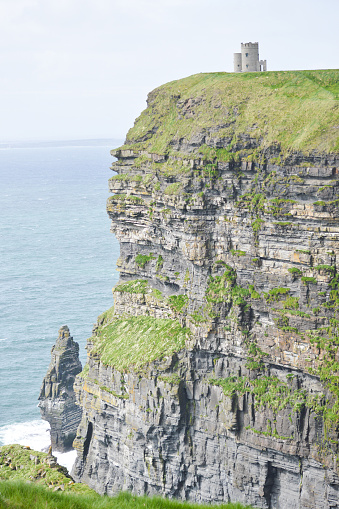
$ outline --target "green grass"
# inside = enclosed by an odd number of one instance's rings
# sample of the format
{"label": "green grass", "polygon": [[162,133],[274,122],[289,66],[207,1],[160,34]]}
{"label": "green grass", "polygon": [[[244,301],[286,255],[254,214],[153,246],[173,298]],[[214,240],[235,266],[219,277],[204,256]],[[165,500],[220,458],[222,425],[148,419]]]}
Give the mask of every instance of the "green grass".
{"label": "green grass", "polygon": [[278,287],[277,288],[270,289],[268,293],[264,293],[264,295],[265,299],[269,302],[278,301],[285,296],[290,292],[290,288]]}
{"label": "green grass", "polygon": [[329,274],[334,275],[336,271],[335,267],[333,266],[322,264],[315,267],[314,267],[318,272],[323,271]]}
{"label": "green grass", "polygon": [[[171,151],[170,143],[173,139],[190,138],[203,129],[214,132],[210,127],[222,126],[215,136],[233,138],[232,143],[223,149],[210,149],[208,158],[227,161],[232,156],[233,146],[239,135],[246,133],[251,127],[251,136],[259,140],[259,150],[270,146],[279,144],[285,153],[291,150],[300,150],[306,153],[316,150],[326,152],[339,152],[339,144],[336,127],[339,119],[338,99],[339,87],[339,70],[317,70],[315,71],[286,71],[258,73],[202,73],[165,84],[152,92],[149,97],[148,107],[139,117],[127,136],[127,145],[132,148],[145,148],[150,152],[165,154]],[[195,98],[196,103],[192,108],[194,115],[186,115],[182,104],[191,98]],[[140,141],[147,134],[147,141]]]}
{"label": "green grass", "polygon": [[182,295],[174,295],[170,297],[169,296],[168,302],[169,306],[174,310],[178,312],[182,311],[187,305],[189,301],[188,295],[184,295],[180,294]]}
{"label": "green grass", "polygon": [[302,275],[302,271],[299,269],[295,267],[293,267],[288,269],[288,272],[295,276],[297,276]]}
{"label": "green grass", "polygon": [[210,383],[221,387],[225,395],[231,397],[235,394],[242,395],[249,393],[254,395],[254,403],[256,409],[265,408],[271,408],[275,413],[289,407],[294,411],[300,411],[304,405],[320,413],[324,410],[319,404],[322,395],[318,396],[315,394],[308,393],[304,390],[300,389],[295,389],[293,385],[282,381],[274,376],[262,376],[252,380],[247,377],[242,377],[233,376],[223,379],[210,379]]}
{"label": "green grass", "polygon": [[0,482],[0,509],[252,509],[248,505],[247,508],[240,504],[204,505],[181,502],[173,500],[168,500],[158,497],[139,497],[125,492],[111,498],[95,494],[89,495],[79,495],[67,493],[54,493],[46,489],[33,485],[25,483]]}
{"label": "green grass", "polygon": [[124,202],[130,204],[143,204],[144,200],[141,198],[133,195],[121,194],[115,194],[108,199],[112,202]]}
{"label": "green grass", "polygon": [[240,250],[231,249],[230,251],[232,255],[232,256],[236,256],[240,257],[241,256],[245,256],[247,252]]}
{"label": "green grass", "polygon": [[135,369],[139,369],[147,363],[160,359],[184,348],[186,336],[190,329],[182,328],[178,321],[167,319],[159,319],[148,316],[125,316],[117,318],[113,318],[113,307],[104,314],[104,318],[99,317],[98,323],[103,323],[97,330],[96,335],[92,339],[94,343],[93,349],[90,353],[96,353],[100,355],[101,360],[104,364],[114,366],[117,370],[122,371],[130,368]]}
{"label": "green grass", "polygon": [[141,182],[142,180],[142,179],[141,175],[137,175],[121,174],[117,174],[110,178],[109,181],[122,181]]}
{"label": "green grass", "polygon": [[135,259],[136,264],[141,268],[144,268],[146,264],[155,259],[155,258],[151,252],[149,255],[146,255],[138,254]]}
{"label": "green grass", "polygon": [[[45,488],[49,486],[57,487],[63,485],[65,492],[69,491],[81,493],[95,493],[87,485],[72,482],[71,478],[67,474],[67,469],[59,465],[51,467],[46,463],[47,453],[26,449],[22,445],[13,444],[0,447],[0,481],[28,481]],[[35,461],[30,459],[30,455],[37,458],[38,464],[35,464]],[[9,465],[7,465],[8,459],[10,459]]]}
{"label": "green grass", "polygon": [[116,292],[138,293],[145,294],[149,289],[148,280],[136,279],[138,280],[133,280],[123,283],[116,285],[113,289],[113,293]]}
{"label": "green grass", "polygon": [[317,284],[317,282],[316,278],[312,277],[304,276],[300,278],[302,279],[301,280],[305,285],[310,284]]}
{"label": "green grass", "polygon": [[179,194],[180,190],[182,187],[182,186],[181,182],[177,182],[175,183],[170,184],[165,188],[164,193],[166,195],[175,195]]}

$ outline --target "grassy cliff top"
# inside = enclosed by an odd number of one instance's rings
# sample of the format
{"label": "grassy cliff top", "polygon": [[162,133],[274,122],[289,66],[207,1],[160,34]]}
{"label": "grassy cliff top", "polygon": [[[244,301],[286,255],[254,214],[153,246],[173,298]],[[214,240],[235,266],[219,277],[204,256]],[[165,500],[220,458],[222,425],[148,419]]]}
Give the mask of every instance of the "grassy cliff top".
{"label": "grassy cliff top", "polygon": [[339,153],[339,70],[314,70],[312,71],[291,71],[248,73],[202,73],[165,84],[149,94],[147,107],[136,120],[134,126],[127,134],[126,145],[132,148],[160,154],[170,153],[175,140],[185,139],[189,142],[199,133],[203,132],[211,138],[225,140],[226,148],[235,151],[237,142],[246,135],[259,141],[259,150],[264,150],[271,146],[280,146],[283,152],[300,151],[307,153],[314,151],[329,153]]}

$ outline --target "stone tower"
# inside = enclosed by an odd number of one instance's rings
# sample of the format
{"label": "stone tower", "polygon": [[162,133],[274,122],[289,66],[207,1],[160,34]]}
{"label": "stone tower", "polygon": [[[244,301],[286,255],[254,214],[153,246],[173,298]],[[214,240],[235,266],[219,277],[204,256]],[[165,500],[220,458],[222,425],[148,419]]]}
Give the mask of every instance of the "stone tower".
{"label": "stone tower", "polygon": [[250,43],[241,43],[241,53],[234,53],[234,72],[255,72],[266,71],[267,67],[266,60],[259,60],[259,47],[258,42],[253,43],[249,42]]}

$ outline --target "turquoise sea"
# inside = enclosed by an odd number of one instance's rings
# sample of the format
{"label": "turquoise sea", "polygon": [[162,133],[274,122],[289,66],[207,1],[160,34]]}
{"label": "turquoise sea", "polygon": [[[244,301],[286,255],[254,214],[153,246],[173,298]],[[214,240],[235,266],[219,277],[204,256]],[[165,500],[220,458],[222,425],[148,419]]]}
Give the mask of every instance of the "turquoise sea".
{"label": "turquoise sea", "polygon": [[49,365],[51,349],[57,337],[60,326],[67,324],[74,339],[79,342],[82,362],[86,359],[85,345],[98,315],[113,305],[112,288],[119,278],[115,269],[119,251],[119,244],[110,232],[110,222],[105,210],[106,199],[109,195],[107,181],[112,174],[109,168],[113,161],[109,150],[121,144],[121,140],[100,140],[88,142],[59,142],[43,144],[10,145],[6,148],[0,148],[0,201],[1,205],[0,230],[0,444],[35,440],[39,444],[49,442],[46,423],[40,420],[40,412],[37,407],[40,385]]}

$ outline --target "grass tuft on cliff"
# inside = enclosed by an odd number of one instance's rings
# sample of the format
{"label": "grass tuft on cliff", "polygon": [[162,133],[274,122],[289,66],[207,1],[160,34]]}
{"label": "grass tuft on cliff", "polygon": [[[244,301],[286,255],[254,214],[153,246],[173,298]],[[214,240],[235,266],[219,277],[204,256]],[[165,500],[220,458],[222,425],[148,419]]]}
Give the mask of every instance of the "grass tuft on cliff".
{"label": "grass tuft on cliff", "polygon": [[[122,371],[129,368],[136,369],[140,368],[147,363],[160,359],[184,348],[186,337],[190,330],[182,327],[178,321],[170,319],[159,319],[148,316],[132,316],[128,315],[114,319],[113,312],[113,307],[98,318],[101,325],[96,331],[96,335],[92,338],[94,345],[91,352],[95,354],[99,354],[102,362],[107,365],[114,366],[117,370]],[[104,320],[100,319],[104,316]]]}
{"label": "grass tuft on cliff", "polygon": [[41,487],[21,482],[0,482],[0,509],[105,509],[251,509],[248,505],[247,508],[240,504],[204,505],[188,503],[163,499],[155,497],[151,498],[134,496],[128,493],[122,493],[115,497],[100,496],[95,493],[87,495],[74,494],[68,493],[55,493]]}
{"label": "grass tuft on cliff", "polygon": [[[259,152],[271,146],[280,146],[283,152],[298,151],[309,153],[313,151],[332,153],[339,151],[339,70],[313,70],[311,71],[281,71],[254,73],[201,73],[163,85],[149,94],[147,109],[142,112],[127,135],[126,148],[145,149],[150,153],[166,154],[171,153],[174,142],[183,139],[191,142],[195,135],[201,132],[210,138],[209,144],[218,159],[218,150],[214,149],[213,138],[224,140],[222,159],[227,161],[231,154],[237,151],[237,141],[244,136],[257,140]],[[196,140],[199,146],[203,145],[201,140]]]}
{"label": "grass tuft on cliff", "polygon": [[57,464],[50,466],[49,459],[47,453],[36,451],[17,444],[13,444],[0,447],[0,481],[24,481],[32,483],[48,489],[61,489],[67,492],[73,492],[85,494],[94,493],[88,486],[78,483],[74,483],[68,473],[66,468]]}

